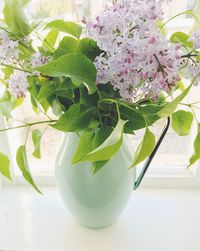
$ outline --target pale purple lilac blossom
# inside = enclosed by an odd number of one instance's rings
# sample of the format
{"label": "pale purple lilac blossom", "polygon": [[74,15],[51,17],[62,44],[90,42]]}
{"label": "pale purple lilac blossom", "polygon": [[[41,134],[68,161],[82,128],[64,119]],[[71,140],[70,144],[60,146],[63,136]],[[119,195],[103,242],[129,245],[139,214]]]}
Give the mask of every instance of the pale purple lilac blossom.
{"label": "pale purple lilac blossom", "polygon": [[28,84],[27,77],[27,73],[26,73],[22,71],[16,71],[11,75],[9,80],[7,80],[8,86],[8,90],[11,94],[12,95],[17,98],[21,98],[26,97],[27,90]]}
{"label": "pale purple lilac blossom", "polygon": [[187,78],[191,78],[192,76],[196,76],[196,77],[193,84],[196,86],[198,86],[200,82],[200,63],[193,63],[191,62],[186,69],[187,71],[188,76],[190,76]]}
{"label": "pale purple lilac blossom", "polygon": [[[187,62],[187,67],[185,69],[185,73],[187,78],[191,78],[192,76],[196,76],[195,80],[194,81],[194,85],[199,85],[200,81],[200,62],[198,60],[194,60],[194,57]],[[190,37],[188,40],[188,41],[193,43],[193,48],[196,49],[192,51],[192,52],[190,53],[195,55],[199,52],[200,46],[200,32],[194,32]]]}
{"label": "pale purple lilac blossom", "polygon": [[193,43],[194,50],[195,49],[200,49],[200,32],[196,32],[192,34],[188,40],[188,41]]}
{"label": "pale purple lilac blossom", "polygon": [[181,64],[181,55],[180,46],[173,44],[162,35],[157,22],[163,18],[162,6],[161,1],[151,0],[147,1],[141,0],[125,0],[120,3],[116,3],[112,6],[107,8],[98,16],[94,22],[88,21],[86,24],[87,35],[96,41],[100,49],[104,51],[100,56],[96,58],[95,63],[97,70],[97,84],[105,84],[110,82],[120,93],[121,97],[125,100],[133,102],[145,97],[149,97],[157,98],[159,94],[163,91],[169,92],[174,85],[180,80],[179,71]]}
{"label": "pale purple lilac blossom", "polygon": [[49,62],[49,60],[50,58],[43,55],[39,52],[37,52],[32,56],[31,63],[32,67],[34,68],[42,65],[48,62]]}

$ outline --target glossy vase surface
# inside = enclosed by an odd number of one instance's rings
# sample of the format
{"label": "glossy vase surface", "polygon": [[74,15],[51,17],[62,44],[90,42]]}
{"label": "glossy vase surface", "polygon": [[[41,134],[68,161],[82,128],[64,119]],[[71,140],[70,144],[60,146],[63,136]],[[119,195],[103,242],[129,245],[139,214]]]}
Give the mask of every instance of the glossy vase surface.
{"label": "glossy vase surface", "polygon": [[94,176],[91,164],[88,162],[72,165],[71,161],[78,144],[79,137],[74,133],[69,133],[64,136],[55,160],[56,170],[56,180],[63,200],[67,208],[78,222],[80,224],[86,227],[93,228],[101,228],[106,227],[115,223],[127,205],[133,190],[134,183],[136,178],[135,169],[128,170],[132,159],[125,139],[121,148],[115,156],[99,171]]}

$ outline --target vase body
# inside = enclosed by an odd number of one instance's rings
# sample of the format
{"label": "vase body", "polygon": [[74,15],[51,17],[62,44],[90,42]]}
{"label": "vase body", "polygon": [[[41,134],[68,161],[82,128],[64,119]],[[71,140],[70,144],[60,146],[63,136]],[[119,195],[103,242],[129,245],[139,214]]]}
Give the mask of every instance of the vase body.
{"label": "vase body", "polygon": [[132,193],[134,183],[136,176],[135,169],[127,170],[131,163],[131,156],[125,139],[121,148],[115,156],[99,171],[94,176],[91,163],[85,162],[72,165],[71,161],[77,147],[78,141],[79,139],[77,135],[73,133],[69,133],[64,136],[55,160],[56,170],[56,180],[63,200],[68,209],[77,221],[80,224],[86,227],[93,228],[101,228],[109,226],[116,222],[126,206]]}

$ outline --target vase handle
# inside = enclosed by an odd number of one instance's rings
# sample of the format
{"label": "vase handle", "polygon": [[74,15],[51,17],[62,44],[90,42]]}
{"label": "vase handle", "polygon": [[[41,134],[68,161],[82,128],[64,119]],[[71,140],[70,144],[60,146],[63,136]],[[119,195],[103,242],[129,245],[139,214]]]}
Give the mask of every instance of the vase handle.
{"label": "vase handle", "polygon": [[134,190],[136,190],[139,186],[146,172],[154,157],[165,136],[169,128],[170,124],[170,117],[168,117],[167,120],[167,122],[161,135],[154,149],[149,157],[146,162],[141,172],[134,185]]}

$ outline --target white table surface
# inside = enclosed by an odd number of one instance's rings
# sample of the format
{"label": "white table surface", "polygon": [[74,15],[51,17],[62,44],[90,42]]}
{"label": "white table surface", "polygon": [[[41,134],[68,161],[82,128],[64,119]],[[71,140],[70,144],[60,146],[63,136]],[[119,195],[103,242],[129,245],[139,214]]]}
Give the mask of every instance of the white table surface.
{"label": "white table surface", "polygon": [[200,251],[200,190],[161,190],[157,189],[151,190],[140,189],[136,192],[134,192],[130,204],[116,224],[106,229],[98,230],[87,229],[80,226],[72,219],[67,211],[64,207],[56,189],[52,188],[44,188],[45,196],[39,196],[30,189],[25,188],[0,189],[0,250],[7,251],[111,251]]}

